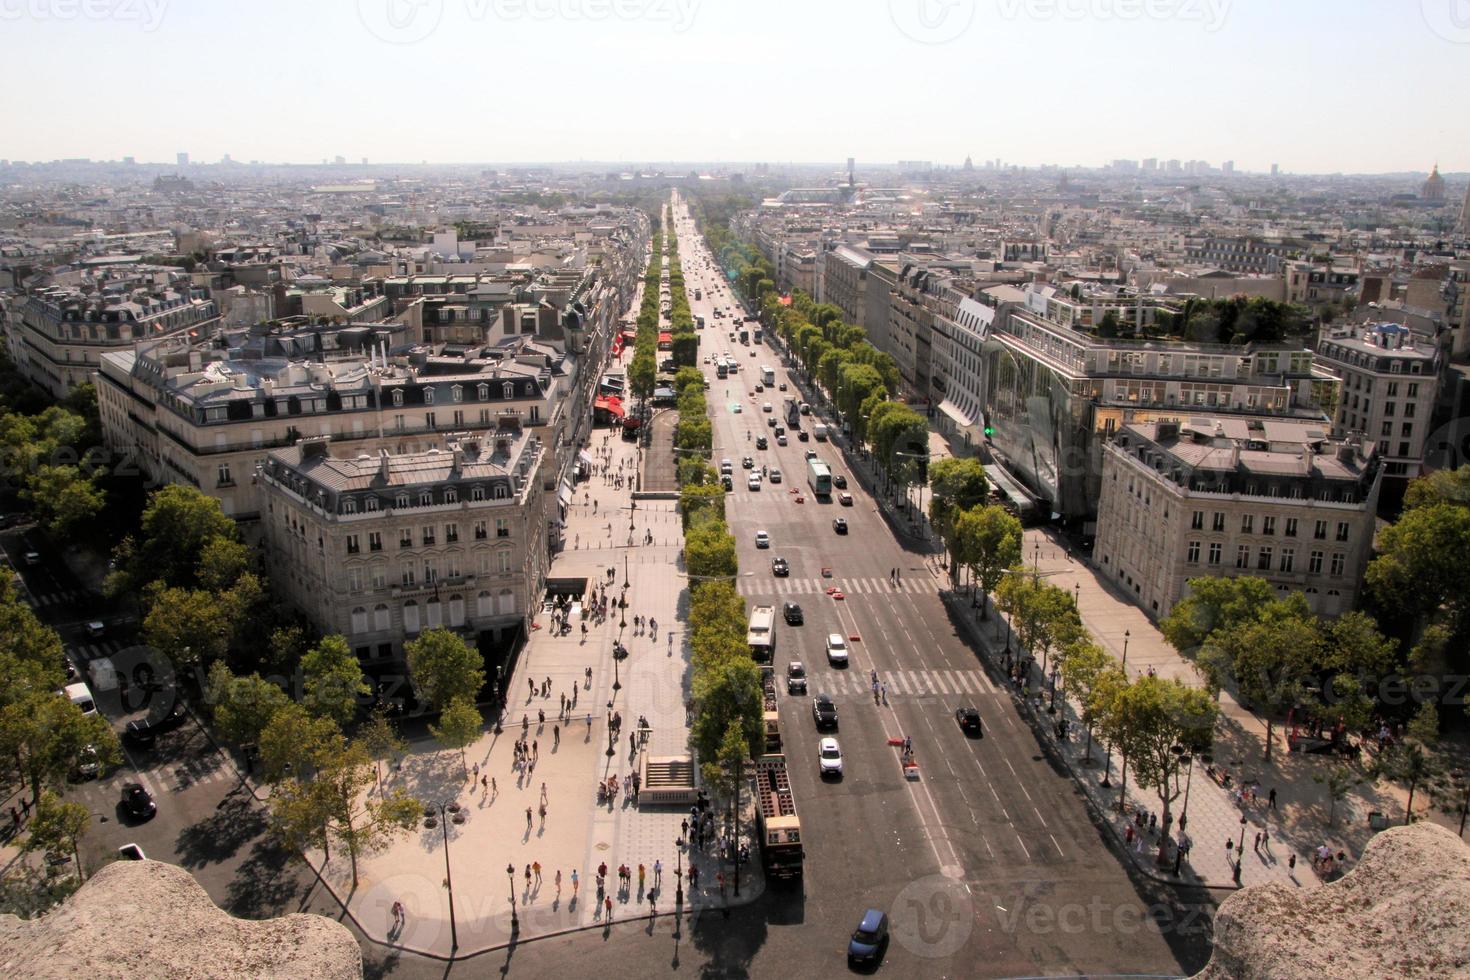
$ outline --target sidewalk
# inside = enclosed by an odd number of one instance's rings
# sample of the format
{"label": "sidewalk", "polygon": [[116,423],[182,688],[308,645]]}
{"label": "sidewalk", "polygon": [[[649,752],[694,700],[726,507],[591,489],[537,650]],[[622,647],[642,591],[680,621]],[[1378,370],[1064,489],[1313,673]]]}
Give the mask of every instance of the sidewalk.
{"label": "sidewalk", "polygon": [[[628,776],[638,769],[638,755],[628,741],[642,715],[650,725],[649,738],[637,751],[663,756],[687,753],[688,654],[687,650],[688,582],[682,570],[682,525],[673,500],[635,499],[631,475],[639,453],[614,430],[594,429],[586,449],[596,460],[592,478],[578,484],[566,517],[565,549],[553,558],[551,577],[588,579],[589,589],[606,587],[610,615],[600,624],[589,618],[585,642],[577,620],[567,636],[552,636],[547,612],[538,609],[527,645],[508,684],[502,734],[489,730],[465,752],[468,764],[496,781],[497,793],[466,779],[458,753],[440,751],[431,740],[417,743],[389,782],[426,801],[458,803],[460,815],[448,823],[448,860],[443,826],[394,837],[384,850],[359,860],[359,886],[353,892],[349,860],[335,852],[321,873],[366,935],[379,942],[438,957],[465,956],[509,943],[607,923],[595,882],[597,866],[606,862],[614,922],[648,916],[651,896],[660,915],[751,902],[763,892],[758,858],[741,867],[741,895],[720,896],[715,873],[734,874],[713,853],[676,845],[688,808],[639,808],[620,793],[613,803],[597,803],[597,784],[609,776]],[[514,768],[514,746],[524,723],[538,760],[529,773]],[[700,886],[676,904],[677,869],[687,874],[691,860],[700,870]],[[632,868],[631,889],[621,892],[615,870],[622,863]],[[621,629],[617,600],[627,582],[626,628]],[[658,622],[657,633],[633,627],[634,615]],[[526,885],[525,868],[538,861],[542,879]],[[619,663],[611,654],[619,635],[630,654]],[[621,735],[611,742],[609,716],[621,714]],[[562,695],[576,697],[576,709],[560,718]],[[404,904],[404,924],[395,930],[393,902]],[[621,490],[613,484],[620,462],[625,480]],[[543,784],[548,804],[544,820],[539,814]],[[639,888],[638,865],[646,868],[646,888]],[[581,882],[575,898],[570,876],[575,869]],[[313,866],[323,868],[323,854],[309,854]],[[453,877],[453,920],[447,883]],[[644,450],[645,464],[661,455]]]}

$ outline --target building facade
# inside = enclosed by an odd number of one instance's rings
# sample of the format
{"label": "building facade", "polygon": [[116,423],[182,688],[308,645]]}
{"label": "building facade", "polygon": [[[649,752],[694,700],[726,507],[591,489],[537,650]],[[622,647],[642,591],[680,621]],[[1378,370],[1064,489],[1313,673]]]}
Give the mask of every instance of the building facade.
{"label": "building facade", "polygon": [[1332,616],[1351,609],[1371,552],[1382,469],[1373,446],[1328,439],[1323,425],[1293,420],[1194,416],[1185,422],[1159,421],[1124,425],[1105,448],[1093,563],[1153,618],[1163,618],[1186,593],[1189,578],[1252,575],[1267,579],[1280,593],[1302,592],[1317,613]]}
{"label": "building facade", "polygon": [[403,643],[427,629],[446,627],[483,646],[509,643],[525,626],[545,583],[548,558],[538,542],[553,502],[554,474],[540,436],[511,422],[493,431],[450,439],[446,448],[403,454],[380,451],[340,457],[331,439],[312,438],[268,454],[256,473],[262,500],[263,546],[275,588],[321,632],[342,634],[361,660],[382,662],[402,658]]}
{"label": "building facade", "polygon": [[1318,341],[1318,361],[1341,378],[1341,399],[1331,428],[1334,438],[1356,437],[1375,444],[1387,477],[1409,479],[1420,475],[1438,387],[1438,353],[1433,346],[1415,345],[1409,328],[1395,323],[1378,323],[1359,328],[1336,328]]}

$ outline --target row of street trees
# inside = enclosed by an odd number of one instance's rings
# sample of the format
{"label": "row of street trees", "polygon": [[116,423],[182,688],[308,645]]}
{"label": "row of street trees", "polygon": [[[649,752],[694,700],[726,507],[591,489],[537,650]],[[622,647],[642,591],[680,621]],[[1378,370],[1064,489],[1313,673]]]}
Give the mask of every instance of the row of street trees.
{"label": "row of street trees", "polygon": [[[406,745],[381,706],[361,718],[370,690],[344,637],[324,637],[301,657],[301,683],[296,699],[275,680],[256,673],[235,675],[221,660],[211,666],[205,693],[217,731],[226,739],[259,755],[259,774],[272,788],[270,804],[274,829],[287,846],[296,850],[320,846],[329,856],[334,845],[347,850],[356,887],[359,857],[386,844],[394,835],[412,829],[423,811],[420,803],[400,789],[385,788],[380,764],[406,753]],[[464,750],[480,736],[484,721],[474,700],[486,681],[482,656],[454,632],[435,628],[404,644],[409,676],[419,702],[439,717],[428,729],[444,749],[461,752],[461,766],[465,768]]]}

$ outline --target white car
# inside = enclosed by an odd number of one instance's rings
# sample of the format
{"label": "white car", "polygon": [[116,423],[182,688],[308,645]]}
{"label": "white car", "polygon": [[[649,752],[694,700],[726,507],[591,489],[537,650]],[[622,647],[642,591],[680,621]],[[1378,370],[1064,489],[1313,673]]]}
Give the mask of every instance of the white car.
{"label": "white car", "polygon": [[755,542],[757,548],[765,549],[770,547],[770,538],[768,533],[764,530],[756,531]]}
{"label": "white car", "polygon": [[768,402],[764,402],[762,406],[762,411],[765,413],[770,413],[774,411],[773,403]]}
{"label": "white car", "polygon": [[819,760],[820,774],[824,777],[828,775],[842,775],[842,758],[839,744],[836,738],[830,737],[825,737],[820,740],[819,747]]}
{"label": "white car", "polygon": [[848,649],[845,638],[841,634],[832,633],[827,635],[826,648],[827,657],[830,664],[846,666],[848,662]]}
{"label": "white car", "polygon": [[761,490],[762,480],[758,473],[751,473],[748,478],[747,485],[749,491],[757,491]]}

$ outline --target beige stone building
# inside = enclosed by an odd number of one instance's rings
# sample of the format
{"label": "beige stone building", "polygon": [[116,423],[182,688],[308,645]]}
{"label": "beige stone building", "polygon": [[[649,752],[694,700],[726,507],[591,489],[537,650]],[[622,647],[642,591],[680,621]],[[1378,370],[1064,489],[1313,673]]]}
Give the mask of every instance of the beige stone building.
{"label": "beige stone building", "polygon": [[1361,327],[1336,328],[1318,340],[1318,362],[1343,380],[1331,433],[1336,439],[1355,434],[1364,441],[1376,443],[1378,456],[1384,461],[1385,477],[1407,479],[1420,475],[1438,387],[1438,351],[1430,344],[1415,345],[1410,329],[1395,323],[1379,323]]}
{"label": "beige stone building", "polygon": [[1121,427],[1105,448],[1093,563],[1150,615],[1161,619],[1186,592],[1188,579],[1204,576],[1260,576],[1282,593],[1301,591],[1317,613],[1332,616],[1351,609],[1371,551],[1382,467],[1371,443],[1366,454],[1356,441],[1330,441],[1323,423],[1287,419],[1201,416],[1179,421],[1132,422]]}
{"label": "beige stone building", "polygon": [[263,546],[273,585],[323,633],[341,633],[363,662],[401,658],[404,642],[426,629],[445,627],[460,633],[472,644],[508,644],[525,624],[545,583],[548,558],[539,536],[554,506],[555,479],[541,435],[508,419],[495,431],[451,437],[446,448],[404,454],[340,452],[345,448],[321,437],[270,452],[256,474],[263,505]]}

